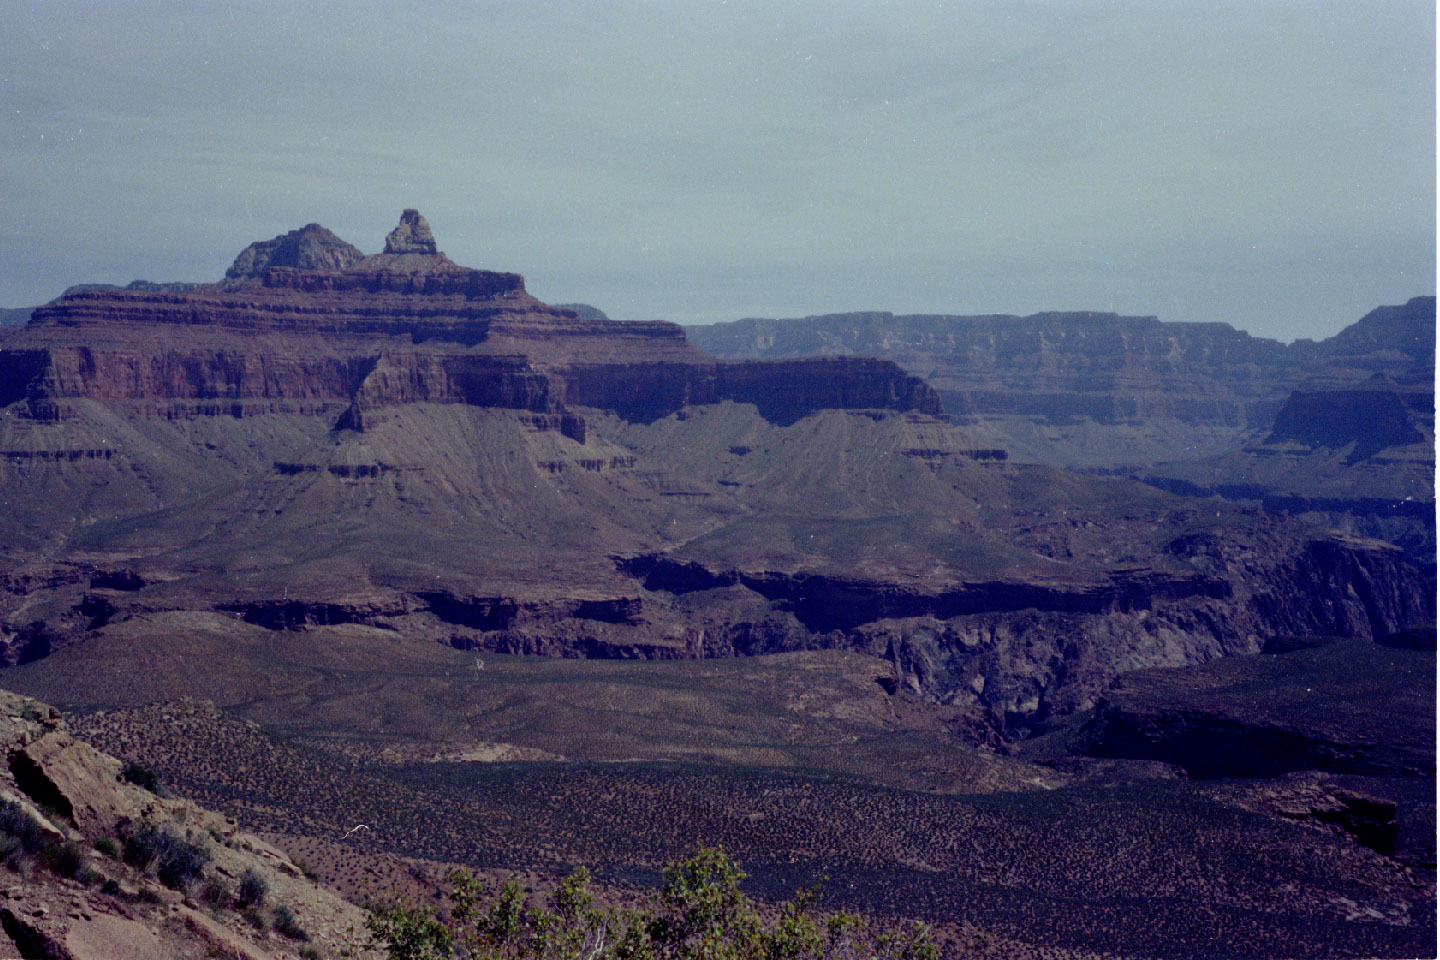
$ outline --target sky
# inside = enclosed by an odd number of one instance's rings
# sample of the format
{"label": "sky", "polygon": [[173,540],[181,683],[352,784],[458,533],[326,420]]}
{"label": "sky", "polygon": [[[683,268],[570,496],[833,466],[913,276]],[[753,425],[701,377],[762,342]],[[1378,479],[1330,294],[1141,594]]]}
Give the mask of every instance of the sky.
{"label": "sky", "polygon": [[378,252],[403,207],[421,209],[445,252],[462,265],[524,273],[531,293],[549,302],[590,302],[617,318],[695,323],[858,310],[941,313],[1107,310],[1177,321],[1221,321],[1280,340],[1331,335],[1375,306],[1436,292],[1435,4],[1418,0],[971,2],[734,0],[542,2],[185,2],[6,0],[0,56],[0,307],[44,303],[72,283],[218,279],[246,244],[318,221],[367,252]]}

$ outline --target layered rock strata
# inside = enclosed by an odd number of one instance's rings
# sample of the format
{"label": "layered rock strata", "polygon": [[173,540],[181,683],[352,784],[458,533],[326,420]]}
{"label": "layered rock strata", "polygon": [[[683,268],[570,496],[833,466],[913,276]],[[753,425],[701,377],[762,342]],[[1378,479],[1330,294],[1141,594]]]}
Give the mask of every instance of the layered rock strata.
{"label": "layered rock strata", "polygon": [[975,724],[1021,735],[1087,705],[1122,671],[1251,652],[1274,636],[1330,631],[1372,640],[1434,619],[1434,603],[1396,552],[1370,540],[1331,536],[1249,510],[1175,498],[1140,484],[1105,481],[1024,463],[948,423],[935,390],[888,360],[848,357],[724,361],[700,353],[675,324],[622,322],[539,303],[519,275],[461,268],[439,252],[425,219],[408,210],[380,253],[365,257],[314,225],[246,249],[223,282],[189,288],[85,289],[60,298],[0,340],[0,575],[0,656],[12,663],[140,636],[195,616],[286,631],[359,626],[476,649],[564,656],[679,658],[845,647],[889,660],[892,683],[974,714]]}

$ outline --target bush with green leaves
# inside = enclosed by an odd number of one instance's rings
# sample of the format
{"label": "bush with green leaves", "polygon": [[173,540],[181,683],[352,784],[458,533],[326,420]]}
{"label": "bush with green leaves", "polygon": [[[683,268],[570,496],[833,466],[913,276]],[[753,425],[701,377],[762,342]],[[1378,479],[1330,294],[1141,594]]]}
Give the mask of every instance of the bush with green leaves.
{"label": "bush with green leaves", "polygon": [[465,870],[450,874],[449,912],[407,901],[389,900],[367,904],[367,925],[376,944],[390,960],[935,960],[939,954],[926,925],[878,926],[855,914],[820,912],[818,890],[803,891],[777,910],[764,913],[738,888],[745,875],[718,849],[704,849],[666,869],[662,889],[644,909],[596,908],[588,888],[590,876],[582,869],[565,878],[540,905],[529,904],[518,885],[509,882],[483,903],[481,882]]}

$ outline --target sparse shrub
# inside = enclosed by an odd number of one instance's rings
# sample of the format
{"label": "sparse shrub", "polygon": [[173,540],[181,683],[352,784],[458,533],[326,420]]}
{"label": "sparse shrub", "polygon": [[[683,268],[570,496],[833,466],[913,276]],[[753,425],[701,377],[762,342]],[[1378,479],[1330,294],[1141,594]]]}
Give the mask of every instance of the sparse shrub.
{"label": "sparse shrub", "polygon": [[134,763],[130,763],[123,768],[122,775],[124,780],[149,791],[157,796],[164,797],[167,793],[162,784],[159,775],[146,768]]}
{"label": "sparse shrub", "polygon": [[149,887],[141,886],[137,892],[135,897],[136,901],[151,904],[157,904],[161,902],[161,898],[152,890]]}
{"label": "sparse shrub", "polygon": [[106,878],[99,891],[103,894],[115,897],[121,896],[123,892],[118,882],[112,878]]}
{"label": "sparse shrub", "polygon": [[236,897],[237,903],[242,907],[258,906],[263,904],[268,893],[268,885],[264,879],[252,869],[247,869],[241,877]]}
{"label": "sparse shrub", "polygon": [[452,872],[449,913],[399,900],[367,904],[367,925],[374,941],[391,960],[447,960],[458,957],[513,958],[517,960],[689,960],[693,958],[727,958],[752,960],[830,960],[843,957],[873,960],[936,960],[939,955],[928,927],[920,923],[902,927],[876,927],[864,918],[842,912],[826,916],[819,911],[819,889],[802,891],[768,920],[738,888],[745,875],[719,849],[704,849],[666,869],[663,887],[646,910],[596,909],[588,889],[589,875],[581,869],[560,883],[541,907],[526,906],[524,891],[513,882],[503,885],[489,906],[481,905],[481,883],[467,871]]}
{"label": "sparse shrub", "polygon": [[108,858],[118,861],[121,857],[121,848],[119,843],[114,837],[102,837],[95,841],[94,846],[97,851]]}
{"label": "sparse shrub", "polygon": [[309,939],[308,935],[300,926],[291,908],[287,905],[276,906],[273,912],[274,920],[274,929],[283,935],[294,940],[304,941]]}
{"label": "sparse shrub", "polygon": [[86,854],[82,847],[71,841],[66,840],[49,844],[41,852],[41,861],[53,872],[65,878],[74,878],[86,864]]}
{"label": "sparse shrub", "polygon": [[153,867],[160,881],[173,889],[182,889],[199,876],[209,856],[202,847],[149,823],[144,823],[124,838],[123,855],[126,862],[143,871]]}
{"label": "sparse shrub", "polygon": [[23,858],[38,853],[49,841],[48,835],[34,819],[22,808],[13,802],[0,800],[0,861],[13,868],[17,867]]}
{"label": "sparse shrub", "polygon": [[321,955],[317,949],[311,946],[307,946],[300,949],[299,956],[303,960],[320,960]]}
{"label": "sparse shrub", "polygon": [[254,907],[243,910],[241,913],[242,918],[258,930],[263,931],[267,930],[269,926],[269,922],[263,913]]}
{"label": "sparse shrub", "polygon": [[228,886],[218,878],[212,877],[206,879],[199,889],[199,899],[203,902],[218,907],[224,907],[230,903],[231,895]]}

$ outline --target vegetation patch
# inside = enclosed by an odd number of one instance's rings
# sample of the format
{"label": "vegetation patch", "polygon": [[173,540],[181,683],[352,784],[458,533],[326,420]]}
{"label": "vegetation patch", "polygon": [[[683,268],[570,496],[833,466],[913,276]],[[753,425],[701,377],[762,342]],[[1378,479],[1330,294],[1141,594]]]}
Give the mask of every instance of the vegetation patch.
{"label": "vegetation patch", "polygon": [[153,868],[161,882],[174,889],[184,889],[200,877],[203,868],[210,858],[204,848],[155,825],[145,822],[127,835],[123,842],[123,856],[125,861],[138,869],[147,871]]}
{"label": "vegetation patch", "polygon": [[820,912],[818,888],[799,892],[792,901],[767,915],[738,888],[745,875],[719,849],[707,848],[666,868],[663,887],[649,905],[641,910],[596,908],[588,887],[590,876],[582,868],[565,879],[539,905],[529,905],[519,885],[508,882],[488,901],[483,898],[480,881],[466,871],[452,872],[449,912],[395,900],[369,904],[367,924],[376,943],[391,960],[444,960],[463,956],[544,960],[679,960],[693,958],[773,960],[812,960],[850,958],[873,960],[935,960],[940,956],[928,926],[916,923],[901,927],[878,927],[857,914]]}

